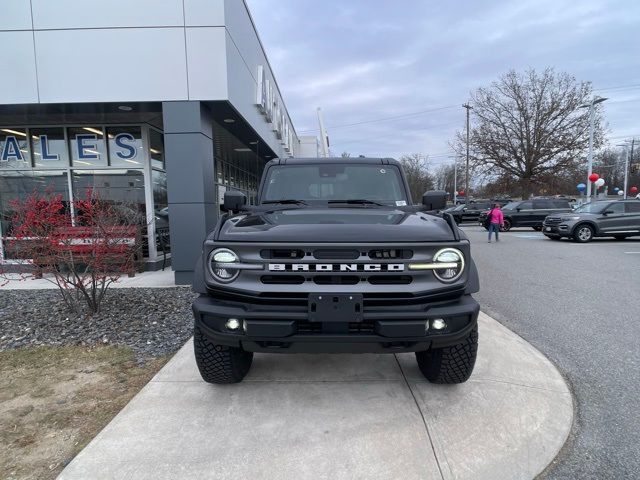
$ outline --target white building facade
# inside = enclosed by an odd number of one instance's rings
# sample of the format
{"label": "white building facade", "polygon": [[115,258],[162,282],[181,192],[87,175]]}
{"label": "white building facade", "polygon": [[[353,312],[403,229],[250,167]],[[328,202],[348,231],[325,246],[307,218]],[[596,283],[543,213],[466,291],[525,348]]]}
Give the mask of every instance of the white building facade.
{"label": "white building facade", "polygon": [[219,204],[226,189],[240,189],[253,199],[264,163],[274,157],[315,156],[310,139],[299,140],[244,0],[4,0],[0,17],[0,41],[6,52],[0,66],[0,254],[4,262],[12,262],[12,253],[6,246],[11,238],[11,201],[46,188],[62,195],[67,203],[90,187],[107,200],[124,202],[146,214],[145,255],[148,269],[160,268],[170,258],[178,283],[188,283],[204,236],[213,228],[219,214]]}

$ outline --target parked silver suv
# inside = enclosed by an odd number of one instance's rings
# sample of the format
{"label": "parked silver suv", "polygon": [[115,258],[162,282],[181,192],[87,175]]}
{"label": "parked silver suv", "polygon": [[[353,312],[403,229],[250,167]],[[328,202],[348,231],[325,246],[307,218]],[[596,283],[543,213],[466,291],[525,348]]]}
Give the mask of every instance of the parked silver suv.
{"label": "parked silver suv", "polygon": [[602,237],[611,236],[621,241],[632,236],[640,236],[640,200],[636,199],[629,200],[599,201],[590,203],[582,206],[570,213],[548,215],[543,222],[543,232],[546,237],[557,240],[563,237],[570,238],[577,242],[584,243],[591,241],[595,237]]}

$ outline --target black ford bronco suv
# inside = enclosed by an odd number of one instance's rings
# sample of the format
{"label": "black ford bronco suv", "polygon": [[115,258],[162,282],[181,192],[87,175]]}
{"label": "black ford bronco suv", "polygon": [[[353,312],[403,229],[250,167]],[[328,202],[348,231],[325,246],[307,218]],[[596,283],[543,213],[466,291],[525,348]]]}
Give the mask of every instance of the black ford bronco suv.
{"label": "black ford bronco suv", "polygon": [[407,181],[399,163],[392,159],[354,158],[324,158],[320,159],[275,159],[266,164],[255,207],[246,205],[246,197],[238,191],[227,191],[223,199],[225,212],[207,238],[195,271],[194,290],[201,295],[193,302],[195,358],[203,380],[212,383],[233,383],[241,381],[250,369],[254,352],[283,353],[311,352],[380,353],[414,352],[420,369],[429,381],[437,383],[462,383],[472,374],[477,352],[479,304],[470,296],[479,290],[478,272],[470,254],[470,242],[448,214],[437,215],[445,206],[446,192],[425,192],[421,206],[413,206]]}

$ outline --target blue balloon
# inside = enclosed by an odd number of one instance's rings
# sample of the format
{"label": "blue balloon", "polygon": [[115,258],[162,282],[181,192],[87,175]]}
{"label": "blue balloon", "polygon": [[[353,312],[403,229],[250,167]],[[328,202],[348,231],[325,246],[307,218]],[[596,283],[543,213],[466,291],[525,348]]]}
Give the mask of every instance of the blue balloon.
{"label": "blue balloon", "polygon": [[620,189],[617,187],[615,187],[614,190],[614,192],[618,192]]}
{"label": "blue balloon", "polygon": [[581,183],[577,185],[577,190],[582,192],[583,191],[586,189],[586,185],[583,183]]}

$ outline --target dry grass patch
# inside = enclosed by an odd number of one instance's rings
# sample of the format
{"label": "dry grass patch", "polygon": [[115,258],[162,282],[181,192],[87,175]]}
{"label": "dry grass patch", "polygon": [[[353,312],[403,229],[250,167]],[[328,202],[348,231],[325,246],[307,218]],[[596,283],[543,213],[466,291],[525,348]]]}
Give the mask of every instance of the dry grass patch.
{"label": "dry grass patch", "polygon": [[0,478],[13,479],[53,479],[74,456],[105,426],[166,362],[167,357],[151,359],[141,365],[136,361],[133,351],[128,348],[108,346],[91,348],[74,346],[70,347],[42,347],[0,351]]}

